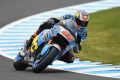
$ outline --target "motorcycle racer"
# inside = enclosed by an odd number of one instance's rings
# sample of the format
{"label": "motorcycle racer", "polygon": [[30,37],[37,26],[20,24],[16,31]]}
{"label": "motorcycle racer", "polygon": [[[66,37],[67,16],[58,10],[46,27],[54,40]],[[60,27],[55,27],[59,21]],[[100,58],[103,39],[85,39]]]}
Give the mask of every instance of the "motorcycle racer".
{"label": "motorcycle racer", "polygon": [[[69,31],[72,31],[77,37],[77,43],[75,47],[74,46],[73,50],[75,53],[79,53],[81,49],[80,42],[85,40],[87,36],[87,25],[89,21],[89,16],[87,12],[82,10],[80,10],[76,12],[75,15],[71,15],[67,14],[59,18],[51,18],[47,20],[47,21],[40,25],[40,27],[38,29],[30,38],[26,43],[26,48],[28,49],[31,45],[34,38],[39,34],[41,34],[41,43],[49,40],[53,37],[55,36],[54,30],[56,30],[54,26],[53,28],[54,25],[60,22],[68,26],[67,28],[71,30]],[[59,59],[68,63],[69,63],[73,62],[74,58],[74,56],[71,52],[70,50],[68,53],[61,58]],[[71,25],[70,24],[66,24],[67,19],[68,21],[69,19],[71,24],[72,23]],[[71,26],[72,25],[73,23],[73,26]],[[54,33],[51,33],[52,32]]]}

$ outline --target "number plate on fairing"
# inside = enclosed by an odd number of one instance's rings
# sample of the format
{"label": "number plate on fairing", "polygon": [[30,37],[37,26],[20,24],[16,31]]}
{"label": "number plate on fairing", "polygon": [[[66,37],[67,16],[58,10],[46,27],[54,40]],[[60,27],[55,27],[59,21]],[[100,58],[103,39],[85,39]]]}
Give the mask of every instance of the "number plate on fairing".
{"label": "number plate on fairing", "polygon": [[62,33],[67,40],[70,41],[74,41],[75,40],[73,36],[67,31],[62,31]]}
{"label": "number plate on fairing", "polygon": [[75,39],[71,34],[69,31],[64,28],[60,26],[59,25],[60,29],[60,34],[65,37],[68,41],[75,41]]}

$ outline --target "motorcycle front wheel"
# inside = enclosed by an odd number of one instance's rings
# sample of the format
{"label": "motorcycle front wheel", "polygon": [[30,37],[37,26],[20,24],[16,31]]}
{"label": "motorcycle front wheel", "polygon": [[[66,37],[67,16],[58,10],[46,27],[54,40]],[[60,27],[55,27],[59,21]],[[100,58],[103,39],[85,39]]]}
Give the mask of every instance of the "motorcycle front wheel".
{"label": "motorcycle front wheel", "polygon": [[48,55],[46,55],[41,59],[36,59],[36,61],[34,63],[32,68],[33,72],[38,73],[39,73],[45,69],[48,65],[52,64],[52,63],[55,59],[59,51],[58,49],[54,47],[50,47],[46,54]]}

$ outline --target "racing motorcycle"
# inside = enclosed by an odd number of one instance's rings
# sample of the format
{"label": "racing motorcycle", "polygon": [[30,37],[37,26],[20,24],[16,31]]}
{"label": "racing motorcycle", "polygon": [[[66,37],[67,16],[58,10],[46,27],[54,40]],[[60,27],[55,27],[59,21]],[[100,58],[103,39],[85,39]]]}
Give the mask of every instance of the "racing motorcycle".
{"label": "racing motorcycle", "polygon": [[75,46],[76,42],[76,38],[75,34],[70,31],[66,26],[66,25],[60,23],[60,24],[53,25],[58,27],[56,27],[57,33],[57,35],[50,40],[46,42],[42,43],[43,44],[38,46],[38,44],[40,41],[39,39],[41,38],[39,34],[37,37],[36,36],[32,43],[31,47],[30,47],[27,51],[25,47],[21,49],[19,53],[17,55],[13,63],[14,68],[17,70],[24,70],[28,67],[32,67],[32,71],[36,73],[38,73],[44,70],[47,66],[52,64],[53,61],[58,60],[64,55],[71,49]]}

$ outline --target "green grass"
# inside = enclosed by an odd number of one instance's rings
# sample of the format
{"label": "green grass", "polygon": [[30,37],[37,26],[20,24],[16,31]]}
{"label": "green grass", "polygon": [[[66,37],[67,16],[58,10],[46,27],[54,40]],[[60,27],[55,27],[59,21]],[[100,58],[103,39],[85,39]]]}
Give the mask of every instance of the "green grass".
{"label": "green grass", "polygon": [[85,45],[80,53],[80,54],[75,55],[78,57],[82,60],[99,61],[103,63],[105,63],[117,65],[119,64],[120,66],[120,7],[116,8],[115,8],[108,10],[100,11],[96,13],[90,14],[90,21],[88,27],[88,37],[85,43]]}

